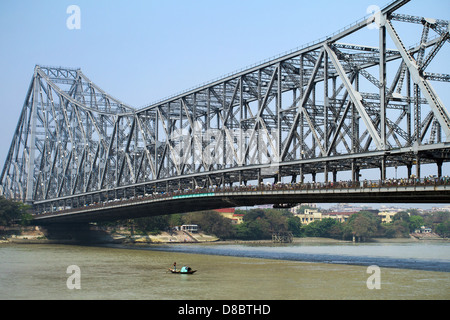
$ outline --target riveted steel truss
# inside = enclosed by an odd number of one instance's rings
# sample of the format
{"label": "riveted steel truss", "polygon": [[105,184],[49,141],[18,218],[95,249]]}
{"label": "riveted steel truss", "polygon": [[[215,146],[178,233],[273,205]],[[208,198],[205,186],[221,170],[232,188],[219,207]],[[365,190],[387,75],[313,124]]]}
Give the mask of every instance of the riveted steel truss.
{"label": "riveted steel truss", "polygon": [[[352,180],[358,180],[360,169],[380,168],[381,178],[386,178],[386,168],[390,166],[407,166],[409,172],[416,163],[416,174],[420,175],[419,163],[437,163],[439,169],[444,161],[450,161],[450,115],[430,81],[450,82],[450,75],[427,71],[443,46],[450,42],[448,21],[403,15],[394,12],[409,1],[393,1],[370,19],[355,24],[323,41],[144,108],[137,110],[108,95],[89,80],[81,70],[36,66],[0,180],[0,194],[34,203],[79,197],[92,201],[189,187],[244,183],[269,177],[279,181],[284,177],[291,177],[291,181],[303,181],[304,174],[324,173],[327,181],[331,172],[335,181],[338,172],[352,170]],[[397,32],[397,24],[422,26],[422,33],[417,33],[417,43],[405,44]],[[366,32],[376,39],[378,45],[352,44],[345,39],[360,32]],[[393,41],[395,48],[386,48],[388,37]],[[366,28],[373,22],[377,23],[376,28]]]}

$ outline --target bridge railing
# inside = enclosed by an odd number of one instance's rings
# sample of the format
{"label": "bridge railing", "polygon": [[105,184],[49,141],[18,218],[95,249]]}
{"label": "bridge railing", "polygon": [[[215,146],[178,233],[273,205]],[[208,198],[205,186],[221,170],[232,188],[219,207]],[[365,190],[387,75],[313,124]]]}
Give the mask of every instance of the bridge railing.
{"label": "bridge railing", "polygon": [[354,181],[320,182],[292,183],[262,183],[258,185],[246,185],[222,187],[214,186],[206,188],[200,188],[179,190],[141,195],[124,199],[112,199],[100,202],[86,203],[85,205],[74,208],[55,207],[49,212],[45,211],[34,214],[41,216],[46,215],[63,214],[90,209],[94,209],[128,205],[129,204],[136,204],[140,202],[146,202],[154,200],[172,199],[192,197],[213,196],[217,194],[224,193],[260,192],[267,191],[327,190],[350,189],[366,189],[389,188],[395,189],[402,187],[431,186],[450,185],[450,176],[440,177],[441,178],[434,177],[403,179],[372,180]]}

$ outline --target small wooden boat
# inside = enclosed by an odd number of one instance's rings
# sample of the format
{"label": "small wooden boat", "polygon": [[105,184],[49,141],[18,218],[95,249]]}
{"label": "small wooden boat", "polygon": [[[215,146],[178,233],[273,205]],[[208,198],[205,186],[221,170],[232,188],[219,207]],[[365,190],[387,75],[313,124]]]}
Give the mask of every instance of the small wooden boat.
{"label": "small wooden boat", "polygon": [[196,272],[198,270],[194,270],[190,269],[188,271],[184,271],[178,270],[170,269],[168,270],[172,273],[179,274],[192,274]]}

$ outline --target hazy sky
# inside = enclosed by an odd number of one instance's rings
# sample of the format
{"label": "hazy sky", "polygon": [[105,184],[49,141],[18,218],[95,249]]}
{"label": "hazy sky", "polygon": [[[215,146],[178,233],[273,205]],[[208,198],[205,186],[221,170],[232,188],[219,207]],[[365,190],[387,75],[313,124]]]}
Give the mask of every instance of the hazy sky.
{"label": "hazy sky", "polygon": [[[142,107],[154,101],[187,89],[328,35],[367,15],[367,9],[372,5],[384,6],[388,0],[343,0],[339,1],[321,0],[166,0],[162,1],[60,0],[0,0],[0,109],[2,113],[2,121],[0,127],[0,167],[3,165],[34,69],[35,64],[80,68],[95,83],[113,96],[136,108]],[[398,12],[450,20],[450,0],[412,0]],[[79,6],[81,13],[81,29],[69,30],[65,24],[70,15],[66,13],[67,7],[73,4]],[[440,62],[437,72],[450,73],[448,43]],[[438,92],[446,105],[450,104],[448,85],[444,91]],[[421,28],[416,32],[404,36],[414,36],[412,44],[420,42]],[[450,174],[449,167],[445,165],[444,174]],[[388,47],[394,46],[388,42]]]}

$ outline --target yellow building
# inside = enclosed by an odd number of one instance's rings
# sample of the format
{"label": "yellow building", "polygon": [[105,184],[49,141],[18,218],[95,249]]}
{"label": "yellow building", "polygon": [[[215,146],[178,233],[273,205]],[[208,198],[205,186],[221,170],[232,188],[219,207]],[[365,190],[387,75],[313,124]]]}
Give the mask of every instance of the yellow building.
{"label": "yellow building", "polygon": [[322,213],[320,212],[316,209],[305,209],[303,214],[295,214],[295,216],[299,217],[303,225],[307,225],[315,221],[320,221],[324,219],[329,218],[334,219],[342,223],[342,222],[346,222],[350,216],[357,212],[334,212]]}
{"label": "yellow building", "polygon": [[219,213],[224,217],[230,219],[232,222],[232,224],[239,224],[243,223],[243,214],[236,214],[235,212],[235,208],[229,208],[225,209],[221,209],[213,210]]}
{"label": "yellow building", "polygon": [[[396,211],[382,211],[384,212],[379,212],[378,214],[381,218],[382,223],[391,223],[393,221],[393,217],[399,212]],[[407,214],[410,215],[410,213]]]}
{"label": "yellow building", "polygon": [[295,214],[296,216],[300,218],[301,222],[303,225],[307,225],[315,221],[319,221],[322,220],[322,213],[318,212],[318,210],[316,209],[305,209],[303,214]]}
{"label": "yellow building", "polygon": [[343,223],[347,221],[352,214],[357,213],[355,212],[331,212],[323,214],[322,215],[322,219],[329,218],[331,218],[336,220],[339,222]]}

